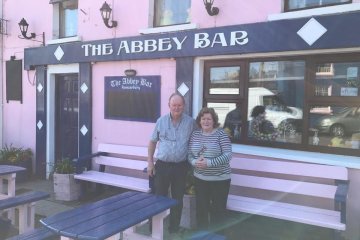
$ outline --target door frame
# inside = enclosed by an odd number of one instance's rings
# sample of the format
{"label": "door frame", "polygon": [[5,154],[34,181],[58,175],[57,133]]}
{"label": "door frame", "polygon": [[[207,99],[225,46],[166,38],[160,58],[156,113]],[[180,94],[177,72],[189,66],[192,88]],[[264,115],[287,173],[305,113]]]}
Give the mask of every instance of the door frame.
{"label": "door frame", "polygon": [[55,118],[56,120],[55,112],[56,108],[55,99],[55,88],[56,84],[55,79],[56,74],[64,74],[77,73],[79,76],[79,64],[68,64],[66,65],[49,65],[47,71],[47,95],[46,100],[47,102],[46,107],[47,113],[46,117],[47,121],[46,146],[46,178],[50,178],[49,177],[54,168],[55,160]]}

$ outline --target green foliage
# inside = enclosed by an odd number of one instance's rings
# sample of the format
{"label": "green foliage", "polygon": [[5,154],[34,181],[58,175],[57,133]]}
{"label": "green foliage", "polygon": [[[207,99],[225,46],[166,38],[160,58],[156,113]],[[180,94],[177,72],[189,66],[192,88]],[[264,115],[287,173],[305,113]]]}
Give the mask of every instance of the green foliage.
{"label": "green foliage", "polygon": [[33,156],[32,150],[29,148],[24,149],[24,148],[5,145],[1,150],[0,148],[0,163],[3,164],[15,164],[28,161],[31,161]]}
{"label": "green foliage", "polygon": [[57,162],[55,166],[55,173],[62,174],[70,174],[75,173],[75,168],[72,162],[69,158],[65,158]]}

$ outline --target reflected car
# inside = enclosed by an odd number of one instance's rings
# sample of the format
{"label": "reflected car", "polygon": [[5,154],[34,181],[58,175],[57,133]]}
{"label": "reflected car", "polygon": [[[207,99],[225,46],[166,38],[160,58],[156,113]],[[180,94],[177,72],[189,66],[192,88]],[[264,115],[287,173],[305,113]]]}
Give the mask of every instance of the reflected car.
{"label": "reflected car", "polygon": [[347,107],[339,112],[331,115],[324,116],[318,119],[315,125],[315,128],[318,129],[320,133],[326,133],[336,137],[342,137],[346,135],[350,135],[357,132],[360,132],[360,107]]}
{"label": "reflected car", "polygon": [[270,121],[271,121],[275,128],[282,126],[285,130],[287,134],[294,134],[297,132],[301,131],[301,126],[302,122],[303,114],[302,110],[299,108],[282,105],[270,105],[266,106],[266,118]]}

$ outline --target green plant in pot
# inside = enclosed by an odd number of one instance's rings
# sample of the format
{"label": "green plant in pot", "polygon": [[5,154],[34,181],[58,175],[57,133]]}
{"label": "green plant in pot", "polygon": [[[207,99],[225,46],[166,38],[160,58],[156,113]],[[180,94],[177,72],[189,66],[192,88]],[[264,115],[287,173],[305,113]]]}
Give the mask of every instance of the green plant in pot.
{"label": "green plant in pot", "polygon": [[75,168],[72,162],[69,158],[64,158],[59,161],[55,164],[54,175],[53,174],[54,187],[55,199],[65,201],[73,201],[79,198],[81,194],[81,190],[80,183],[74,179]]}
{"label": "green plant in pot", "polygon": [[75,173],[75,168],[72,162],[69,158],[64,158],[56,163],[55,168],[55,173],[62,174],[71,174]]}

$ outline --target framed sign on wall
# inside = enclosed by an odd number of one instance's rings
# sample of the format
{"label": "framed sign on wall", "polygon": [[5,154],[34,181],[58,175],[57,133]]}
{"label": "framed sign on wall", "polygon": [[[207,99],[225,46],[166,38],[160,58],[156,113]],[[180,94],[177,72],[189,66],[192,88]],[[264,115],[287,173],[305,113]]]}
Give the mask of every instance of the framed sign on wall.
{"label": "framed sign on wall", "polygon": [[148,122],[155,122],[160,116],[160,84],[161,86],[160,76],[136,76],[132,77],[124,76],[105,76],[105,102],[104,100],[105,108],[105,119],[111,119],[135,121]]}

